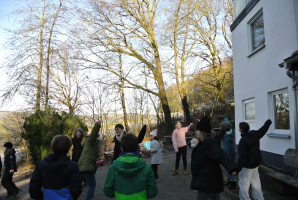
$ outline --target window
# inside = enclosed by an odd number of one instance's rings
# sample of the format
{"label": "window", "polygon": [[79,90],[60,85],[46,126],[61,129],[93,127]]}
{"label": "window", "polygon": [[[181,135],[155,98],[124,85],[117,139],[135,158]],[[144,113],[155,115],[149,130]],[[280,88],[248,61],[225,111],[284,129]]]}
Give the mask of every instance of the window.
{"label": "window", "polygon": [[290,96],[288,90],[289,89],[283,89],[281,90],[280,90],[269,93],[269,117],[272,121],[272,124],[270,128],[273,134],[285,134],[289,135],[290,133],[290,101]]}
{"label": "window", "polygon": [[245,120],[255,120],[255,103],[253,102],[248,102],[250,103],[245,103]]}
{"label": "window", "polygon": [[254,50],[260,47],[265,44],[264,26],[263,14],[262,14],[251,24],[252,28],[252,31],[253,49]]}
{"label": "window", "polygon": [[290,124],[289,105],[289,97],[288,92],[281,92],[283,93],[275,94],[273,95],[274,117],[275,129],[282,129],[289,130],[290,128]]}
{"label": "window", "polygon": [[249,57],[253,55],[257,52],[265,47],[265,41],[264,22],[263,11],[261,8],[248,22],[248,28],[250,32],[250,34],[248,34],[249,48],[249,53],[248,57]]}
{"label": "window", "polygon": [[255,100],[254,98],[252,99],[244,100],[243,103],[244,121],[248,123],[250,125],[250,129],[253,130],[255,130],[256,126],[256,120],[255,122],[256,117],[255,108]]}

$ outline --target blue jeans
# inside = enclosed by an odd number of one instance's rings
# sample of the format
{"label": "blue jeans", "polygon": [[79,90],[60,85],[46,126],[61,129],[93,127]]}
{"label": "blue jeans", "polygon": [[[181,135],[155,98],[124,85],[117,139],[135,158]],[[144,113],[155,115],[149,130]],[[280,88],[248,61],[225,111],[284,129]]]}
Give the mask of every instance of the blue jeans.
{"label": "blue jeans", "polygon": [[223,167],[224,170],[229,180],[234,182],[235,181],[233,176],[229,174],[227,170]]}
{"label": "blue jeans", "polygon": [[252,195],[254,199],[259,200],[264,200],[263,193],[261,188],[261,184],[259,176],[258,169],[260,167],[257,167],[252,169],[246,168],[242,168],[241,172],[239,174],[239,179],[238,183],[240,188],[239,193],[240,200],[250,200],[249,194],[249,190],[250,186],[252,190]]}
{"label": "blue jeans", "polygon": [[89,187],[88,190],[86,200],[92,200],[94,196],[94,193],[96,185],[95,174],[92,172],[88,171],[85,171],[81,172],[82,177],[85,179]]}

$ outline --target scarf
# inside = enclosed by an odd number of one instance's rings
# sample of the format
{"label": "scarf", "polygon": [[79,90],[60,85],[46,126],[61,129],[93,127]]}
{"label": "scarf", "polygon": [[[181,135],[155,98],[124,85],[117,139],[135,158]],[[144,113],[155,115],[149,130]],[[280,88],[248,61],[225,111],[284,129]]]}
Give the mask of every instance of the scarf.
{"label": "scarf", "polygon": [[116,133],[116,138],[120,143],[123,136],[124,132],[124,130],[120,135],[119,137]]}

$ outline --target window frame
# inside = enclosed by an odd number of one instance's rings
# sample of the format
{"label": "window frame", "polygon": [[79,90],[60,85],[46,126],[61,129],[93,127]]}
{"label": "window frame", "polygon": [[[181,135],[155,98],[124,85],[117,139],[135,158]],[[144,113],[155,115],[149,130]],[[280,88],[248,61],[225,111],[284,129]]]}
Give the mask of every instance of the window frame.
{"label": "window frame", "polygon": [[[248,26],[249,34],[248,33],[249,49],[249,53],[248,57],[252,56],[254,54],[265,47],[266,42],[265,31],[265,24],[264,27],[264,34],[265,42],[261,45],[258,47],[254,49],[254,30],[253,25],[260,16],[263,15],[263,21],[264,21],[263,7],[247,22]],[[265,22],[262,23],[266,24],[265,23]]]}
{"label": "window frame", "polygon": [[252,99],[243,100],[243,118],[245,122],[250,123],[255,123],[256,121],[256,108],[255,111],[255,119],[253,120],[247,120],[246,117],[246,106],[244,106],[248,103],[252,103],[253,102],[255,106],[255,98],[250,98]]}
{"label": "window frame", "polygon": [[[272,130],[272,133],[277,134],[282,134],[289,135],[291,132],[291,118],[290,97],[290,93],[288,88],[283,88],[285,89],[282,89],[274,91],[268,93],[269,95],[269,101],[268,105],[269,107],[268,109],[269,113],[269,117],[272,121],[272,124],[270,129]],[[275,109],[274,96],[283,93],[288,93],[289,99],[289,123],[290,129],[276,129],[275,126],[276,121],[275,113]]]}

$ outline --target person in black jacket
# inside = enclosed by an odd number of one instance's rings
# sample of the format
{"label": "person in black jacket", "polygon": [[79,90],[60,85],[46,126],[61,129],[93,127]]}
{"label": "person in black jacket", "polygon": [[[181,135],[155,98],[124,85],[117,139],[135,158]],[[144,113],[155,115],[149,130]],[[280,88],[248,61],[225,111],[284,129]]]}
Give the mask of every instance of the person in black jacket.
{"label": "person in black jacket", "polygon": [[4,161],[5,169],[1,182],[3,187],[7,190],[7,194],[6,198],[10,197],[11,196],[15,197],[21,190],[18,188],[12,180],[13,174],[18,171],[17,170],[15,151],[12,147],[13,147],[13,144],[10,142],[6,142],[4,145]]}
{"label": "person in black jacket", "polygon": [[220,200],[220,193],[224,191],[223,176],[222,171],[220,165],[221,164],[227,169],[229,173],[233,175],[237,174],[239,170],[236,164],[230,156],[221,148],[219,140],[215,138],[215,134],[211,132],[211,126],[209,117],[205,116],[196,124],[196,134],[199,141],[197,145],[193,150],[191,156],[191,174],[192,172],[191,190],[198,190],[197,200],[206,200],[210,199],[215,200]]}
{"label": "person in black jacket", "polygon": [[71,146],[71,142],[68,136],[62,135],[56,135],[52,141],[51,148],[53,153],[45,157],[42,161],[38,162],[34,171],[31,178],[29,186],[29,192],[32,199],[40,200],[45,199],[64,199],[72,199],[76,200],[81,195],[82,189],[80,173],[78,165],[73,160],[72,162],[66,154],[67,154]]}
{"label": "person in black jacket", "polygon": [[241,171],[239,174],[239,181],[238,181],[240,189],[239,194],[240,199],[243,200],[249,199],[249,188],[252,187],[252,194],[254,199],[264,200],[263,193],[261,188],[261,184],[258,171],[259,166],[262,161],[262,156],[260,150],[260,139],[265,135],[269,128],[272,122],[269,118],[265,123],[259,130],[255,131],[253,129],[251,132],[249,125],[245,122],[239,123],[239,130],[241,134],[241,138],[239,142],[238,149],[238,166]]}
{"label": "person in black jacket", "polygon": [[[114,137],[112,142],[115,142],[114,151],[113,155],[112,162],[118,158],[121,152],[121,145],[120,147],[121,138],[127,133],[124,130],[124,126],[122,124],[118,124],[115,126],[115,130],[116,134],[115,137]],[[140,144],[143,140],[146,132],[146,123],[142,128],[138,136],[138,141]],[[138,151],[139,153],[139,148]]]}
{"label": "person in black jacket", "polygon": [[78,162],[80,157],[83,150],[83,148],[81,144],[81,142],[83,138],[84,137],[82,128],[78,128],[75,133],[75,135],[72,139],[72,141],[71,139],[73,147],[72,154],[72,161],[76,162],[77,164]]}

